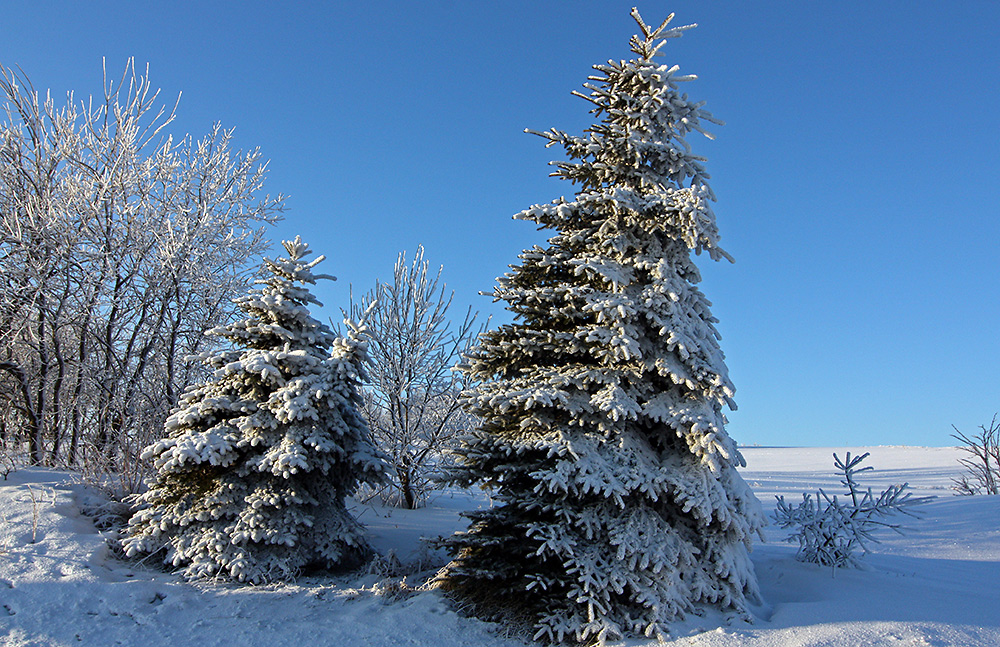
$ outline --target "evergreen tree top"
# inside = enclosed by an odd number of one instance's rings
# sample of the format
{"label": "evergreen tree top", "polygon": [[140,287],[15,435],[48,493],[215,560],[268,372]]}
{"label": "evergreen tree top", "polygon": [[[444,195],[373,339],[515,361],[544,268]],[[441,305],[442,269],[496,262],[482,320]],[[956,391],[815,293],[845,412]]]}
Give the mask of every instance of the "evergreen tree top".
{"label": "evergreen tree top", "polygon": [[695,155],[685,137],[692,131],[714,138],[703,126],[703,122],[723,124],[704,108],[704,102],[695,102],[679,89],[682,82],[694,80],[696,76],[679,74],[679,65],[670,67],[653,62],[668,39],[678,37],[696,25],[669,27],[673,13],[655,29],[645,23],[635,8],[631,12],[641,31],[629,40],[636,59],[595,65],[593,74],[583,86],[590,93],[572,92],[593,104],[591,112],[600,119],[581,136],[571,135],[554,128],[544,132],[525,130],[548,140],[546,146],[562,145],[570,160],[551,162],[557,169],[552,175],[579,185],[575,200],[559,199],[548,205],[537,205],[514,216],[562,231],[580,231],[595,226],[621,231],[620,224],[640,235],[666,230],[696,253],[706,250],[713,259],[733,259],[718,246],[719,235],[710,203],[716,199],[708,183],[710,176],[704,166],[705,158]]}
{"label": "evergreen tree top", "polygon": [[209,330],[206,334],[224,337],[234,343],[258,349],[279,348],[310,348],[312,353],[331,348],[336,336],[331,329],[311,316],[308,306],[312,304],[323,306],[307,287],[321,279],[337,280],[334,276],[312,272],[316,265],[325,260],[323,254],[310,261],[305,260],[312,252],[299,235],[293,241],[281,241],[289,257],[263,258],[264,277],[254,282],[260,287],[233,301],[248,316],[243,320]]}
{"label": "evergreen tree top", "polygon": [[[327,258],[323,254],[308,262],[304,261],[305,257],[313,253],[306,242],[302,241],[301,236],[297,235],[293,241],[281,241],[288,254],[288,258],[279,257],[275,260],[263,259],[266,268],[271,271],[274,276],[256,281],[257,284],[268,285],[277,288],[296,281],[309,284],[315,284],[319,279],[337,280],[335,276],[324,274],[313,274],[312,269]],[[321,305],[316,299],[312,298],[309,302]]]}
{"label": "evergreen tree top", "polygon": [[[633,7],[630,14],[642,31],[642,39],[637,35],[633,35],[630,40],[631,50],[638,56],[645,60],[651,60],[655,56],[663,54],[659,51],[668,38],[676,38],[682,36],[684,31],[694,28],[697,24],[693,24],[666,29],[675,17],[674,13],[669,14],[665,20],[654,30],[647,25],[642,18],[637,8]],[[657,39],[663,39],[657,43]]]}

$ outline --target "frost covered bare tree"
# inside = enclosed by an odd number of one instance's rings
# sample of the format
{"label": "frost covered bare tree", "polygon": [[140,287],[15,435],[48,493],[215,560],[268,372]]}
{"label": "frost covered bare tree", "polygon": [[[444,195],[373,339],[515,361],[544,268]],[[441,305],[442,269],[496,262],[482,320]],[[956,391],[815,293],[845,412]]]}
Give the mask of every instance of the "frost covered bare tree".
{"label": "frost covered bare tree", "polygon": [[354,319],[364,319],[370,330],[369,367],[370,382],[363,391],[362,411],[380,448],[389,455],[391,466],[390,480],[380,492],[384,501],[408,509],[417,507],[424,502],[456,436],[474,426],[474,418],[459,405],[460,393],[469,385],[468,376],[454,370],[462,351],[468,348],[476,333],[475,323],[477,316],[469,309],[457,326],[447,316],[455,293],[449,294],[441,281],[442,267],[434,275],[424,257],[424,247],[419,246],[410,264],[402,252],[394,267],[392,282],[378,282],[352,309]]}
{"label": "frost covered bare tree", "polygon": [[1000,493],[1000,424],[995,413],[989,426],[981,425],[978,432],[968,436],[953,426],[955,433],[951,436],[960,443],[959,448],[967,455],[959,461],[966,473],[954,481],[953,489],[961,495],[972,495],[982,493],[994,495]]}
{"label": "frost covered bare tree", "polygon": [[470,528],[441,542],[455,557],[435,581],[483,618],[529,619],[537,639],[588,643],[665,634],[669,623],[702,603],[744,613],[759,591],[747,548],[765,523],[760,504],[736,470],[743,460],[725,429],[724,407],[734,408],[733,391],[708,300],[695,286],[701,280],[691,253],[706,252],[714,260],[729,258],[721,249],[703,159],[694,155],[684,137],[715,119],[679,89],[690,77],[654,61],[667,39],[680,36],[687,27],[647,26],[633,9],[641,33],[630,40],[634,60],[597,65],[583,95],[600,121],[578,137],[554,129],[537,135],[564,149],[570,160],[556,163],[555,175],[578,185],[575,199],[534,206],[515,216],[556,232],[547,243],[520,253],[521,264],[500,279],[494,293],[515,314],[515,322],[482,335],[463,368],[478,384],[466,394],[469,409],[483,424],[459,446],[461,465],[451,472],[455,483],[493,488],[494,507],[469,513]]}
{"label": "frost covered bare tree", "polygon": [[258,150],[234,151],[231,132],[216,124],[204,138],[174,138],[165,133],[177,107],[161,104],[147,77],[130,62],[119,78],[105,76],[103,95],[78,102],[71,92],[62,104],[36,91],[25,76],[0,67],[0,90],[4,101],[0,127],[0,393],[3,403],[0,430],[7,444],[25,445],[31,463],[84,463],[122,473],[127,488],[140,482],[138,451],[157,435],[173,401],[201,368],[183,360],[212,343],[201,332],[226,321],[232,313],[231,298],[244,289],[249,276],[248,261],[260,256],[267,246],[263,227],[279,219],[284,197],[263,194],[266,166]]}

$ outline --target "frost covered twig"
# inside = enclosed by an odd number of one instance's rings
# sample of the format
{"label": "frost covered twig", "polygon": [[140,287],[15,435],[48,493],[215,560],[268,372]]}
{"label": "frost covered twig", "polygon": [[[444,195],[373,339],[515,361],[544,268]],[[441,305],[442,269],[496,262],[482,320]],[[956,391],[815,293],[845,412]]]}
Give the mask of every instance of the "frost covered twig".
{"label": "frost covered twig", "polygon": [[39,519],[38,508],[38,501],[33,490],[30,486],[26,486],[32,503],[32,538],[31,543],[33,544],[37,542],[37,532]]}

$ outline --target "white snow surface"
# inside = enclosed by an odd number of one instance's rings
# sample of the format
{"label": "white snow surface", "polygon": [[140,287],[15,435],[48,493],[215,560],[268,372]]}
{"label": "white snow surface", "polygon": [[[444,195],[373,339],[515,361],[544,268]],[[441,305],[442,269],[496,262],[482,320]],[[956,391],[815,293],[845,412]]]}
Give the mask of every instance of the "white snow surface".
{"label": "white snow surface", "polygon": [[[461,616],[437,591],[421,591],[397,598],[378,594],[388,580],[385,573],[303,577],[291,584],[252,587],[220,582],[191,583],[147,564],[119,561],[107,547],[106,539],[79,510],[86,491],[69,473],[24,468],[0,481],[0,645],[10,647],[134,645],[182,647],[188,645],[305,646],[516,646],[525,642],[501,627]],[[878,492],[891,484],[908,482],[915,495],[937,495],[936,499],[920,507],[923,519],[898,518],[907,529],[906,535],[885,534],[864,559],[865,570],[832,570],[796,562],[794,546],[781,541],[785,533],[772,525],[766,529],[768,543],[756,545],[752,555],[764,598],[752,624],[712,611],[677,622],[665,644],[681,646],[816,647],[1000,647],[1000,496],[956,497],[950,492],[951,479],[961,474],[959,450],[951,448],[873,447],[850,450],[871,453],[866,463],[876,469],[859,475],[860,482]],[[356,503],[353,510],[370,529],[375,547],[409,565],[419,562],[423,571],[408,578],[414,586],[444,563],[444,556],[421,548],[420,537],[444,534],[466,527],[458,512],[490,503],[483,495],[454,491],[435,498],[428,507],[416,511],[392,510]],[[821,486],[830,494],[843,491],[833,467],[832,453],[846,454],[847,448],[749,448],[741,449],[748,464],[742,473],[770,514],[777,494],[793,501]],[[628,647],[656,645],[656,641],[628,640]]]}

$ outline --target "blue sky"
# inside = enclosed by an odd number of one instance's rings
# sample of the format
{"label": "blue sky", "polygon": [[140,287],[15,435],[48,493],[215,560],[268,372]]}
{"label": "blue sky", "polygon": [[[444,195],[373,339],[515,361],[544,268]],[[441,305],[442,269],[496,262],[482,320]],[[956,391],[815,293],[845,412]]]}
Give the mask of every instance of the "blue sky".
{"label": "blue sky", "polygon": [[[725,122],[714,141],[691,139],[696,152],[708,157],[723,247],[737,258],[734,266],[702,259],[704,293],[713,301],[740,409],[730,415],[730,435],[745,444],[851,447],[872,444],[947,445],[952,423],[969,433],[1000,409],[1000,117],[1000,2],[910,2],[638,2],[649,23],[675,11],[677,23],[700,25],[668,46],[665,61],[699,77],[687,90]],[[84,96],[100,92],[102,56],[116,72],[130,56],[149,66],[152,83],[169,103],[184,92],[172,133],[206,134],[214,120],[236,129],[238,146],[259,147],[270,161],[269,191],[289,194],[287,217],[271,234],[276,241],[299,233],[329,259],[324,268],[341,279],[316,291],[327,306],[319,315],[337,317],[352,283],[357,293],[389,275],[397,253],[422,245],[455,294],[455,316],[468,305],[507,320],[499,306],[482,296],[522,249],[545,239],[531,224],[509,219],[522,209],[573,191],[548,175],[547,162],[559,156],[523,128],[580,131],[591,123],[585,102],[569,94],[583,83],[593,64],[628,57],[632,2],[580,0],[569,2],[213,2],[37,2],[4,3],[0,64],[21,67],[38,88]]]}

